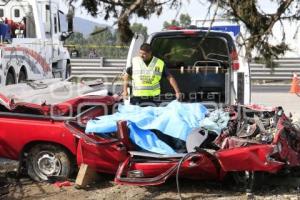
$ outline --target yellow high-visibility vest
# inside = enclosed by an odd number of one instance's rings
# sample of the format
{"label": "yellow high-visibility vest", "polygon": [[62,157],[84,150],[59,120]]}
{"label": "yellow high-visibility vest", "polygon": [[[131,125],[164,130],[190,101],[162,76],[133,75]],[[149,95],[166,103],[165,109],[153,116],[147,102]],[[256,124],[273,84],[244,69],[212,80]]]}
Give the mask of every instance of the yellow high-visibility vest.
{"label": "yellow high-visibility vest", "polygon": [[164,62],[160,59],[153,56],[153,57],[151,61],[147,67],[141,57],[134,57],[132,60],[132,76],[133,96],[155,96],[160,95],[160,81],[161,79],[164,66]]}

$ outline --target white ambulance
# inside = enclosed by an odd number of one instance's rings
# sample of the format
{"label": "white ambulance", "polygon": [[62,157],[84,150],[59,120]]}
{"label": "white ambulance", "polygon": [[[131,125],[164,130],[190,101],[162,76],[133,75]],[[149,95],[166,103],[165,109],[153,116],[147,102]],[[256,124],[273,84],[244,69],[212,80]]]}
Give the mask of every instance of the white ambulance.
{"label": "white ambulance", "polygon": [[[235,34],[230,32],[239,31],[238,26],[234,28],[238,30],[223,26],[225,27],[211,27],[209,31],[207,28],[197,28],[183,29],[179,27],[173,27],[169,30],[162,31],[151,34],[147,41],[152,47],[153,51],[153,55],[163,60],[170,72],[175,78],[183,95],[183,100],[187,102],[212,102],[224,104],[250,104],[250,74],[248,62],[244,57],[239,56],[237,50],[235,42]],[[127,60],[127,66],[130,66],[132,57],[136,55],[141,44],[145,41],[142,35],[135,35],[129,49]],[[162,81],[161,88],[161,100],[175,99],[171,86],[166,81]]]}

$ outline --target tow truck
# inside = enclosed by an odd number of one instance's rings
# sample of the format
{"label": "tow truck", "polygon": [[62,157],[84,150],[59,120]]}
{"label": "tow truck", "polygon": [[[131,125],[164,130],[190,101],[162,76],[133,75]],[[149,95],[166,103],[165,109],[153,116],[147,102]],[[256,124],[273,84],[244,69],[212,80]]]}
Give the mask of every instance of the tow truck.
{"label": "tow truck", "polygon": [[71,73],[70,56],[67,48],[63,47],[63,42],[72,32],[72,19],[67,22],[69,28],[63,33],[61,23],[63,19],[67,19],[63,11],[68,7],[61,5],[60,1],[54,0],[27,0],[23,1],[15,0],[0,0],[0,7],[0,55],[1,59],[0,64],[0,85],[9,85],[24,82],[27,80],[35,80],[47,78],[60,77],[65,78],[69,77]]}

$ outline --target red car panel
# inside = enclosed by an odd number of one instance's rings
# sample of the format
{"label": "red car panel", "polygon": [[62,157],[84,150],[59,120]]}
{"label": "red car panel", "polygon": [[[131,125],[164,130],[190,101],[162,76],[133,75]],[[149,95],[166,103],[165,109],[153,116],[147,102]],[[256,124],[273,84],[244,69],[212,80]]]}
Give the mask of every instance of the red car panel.
{"label": "red car panel", "polygon": [[24,147],[29,144],[35,142],[50,142],[62,145],[75,155],[76,153],[76,145],[74,136],[65,125],[63,121],[56,121],[48,119],[44,119],[24,117],[0,116],[0,157],[3,157],[11,159],[18,160],[22,154]]}
{"label": "red car panel", "polygon": [[[34,107],[30,104],[20,102],[11,107],[11,111],[0,112],[0,157],[18,160],[27,146],[34,143],[52,143],[60,145],[68,150],[72,154],[76,157],[78,138],[65,122],[68,121],[76,121],[76,123],[85,124],[90,119],[108,113],[108,107],[112,105],[115,102],[113,97],[109,96],[104,97],[100,96],[85,96],[73,99],[54,105],[54,108],[51,104],[46,106],[34,104]],[[85,106],[98,105],[99,109],[93,109],[83,114],[79,113],[85,111]],[[52,109],[58,111],[49,116],[48,115]],[[74,114],[80,114],[80,117],[76,118],[72,117]],[[14,111],[21,111],[26,113],[14,113]],[[51,116],[54,114],[61,114],[58,116]],[[68,117],[64,117],[65,114],[69,115]],[[2,97],[0,98],[4,99],[6,98]]]}
{"label": "red car panel", "polygon": [[103,143],[97,144],[88,143],[82,139],[81,139],[78,146],[77,151],[77,162],[79,166],[81,163],[85,163],[93,167],[99,172],[113,174],[117,171],[120,162],[124,161],[128,156],[128,154],[124,146],[121,142],[117,140],[111,141],[103,141]]}
{"label": "red car panel", "polygon": [[275,146],[266,144],[268,145],[256,145],[245,147],[241,147],[230,149],[222,150],[217,152],[216,155],[224,171],[264,171],[273,173],[279,171],[283,167],[284,163],[272,160],[268,157],[273,153]]}

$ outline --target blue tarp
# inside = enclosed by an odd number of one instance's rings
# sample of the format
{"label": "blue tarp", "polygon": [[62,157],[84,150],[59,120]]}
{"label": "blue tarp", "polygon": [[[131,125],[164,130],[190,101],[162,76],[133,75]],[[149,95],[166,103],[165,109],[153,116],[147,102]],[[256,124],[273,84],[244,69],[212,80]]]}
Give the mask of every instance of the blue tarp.
{"label": "blue tarp", "polygon": [[185,141],[188,135],[193,128],[199,127],[200,121],[203,120],[208,111],[201,103],[182,103],[177,101],[173,101],[165,107],[141,107],[133,105],[120,105],[117,112],[113,114],[99,117],[95,120],[90,120],[87,124],[86,129],[86,133],[95,133],[102,134],[117,131],[116,122],[120,120],[127,120],[129,123],[130,137],[133,142],[144,149],[152,152],[164,154],[175,154],[174,150],[162,141],[158,139],[154,133],[148,130],[156,129],[165,134]]}

